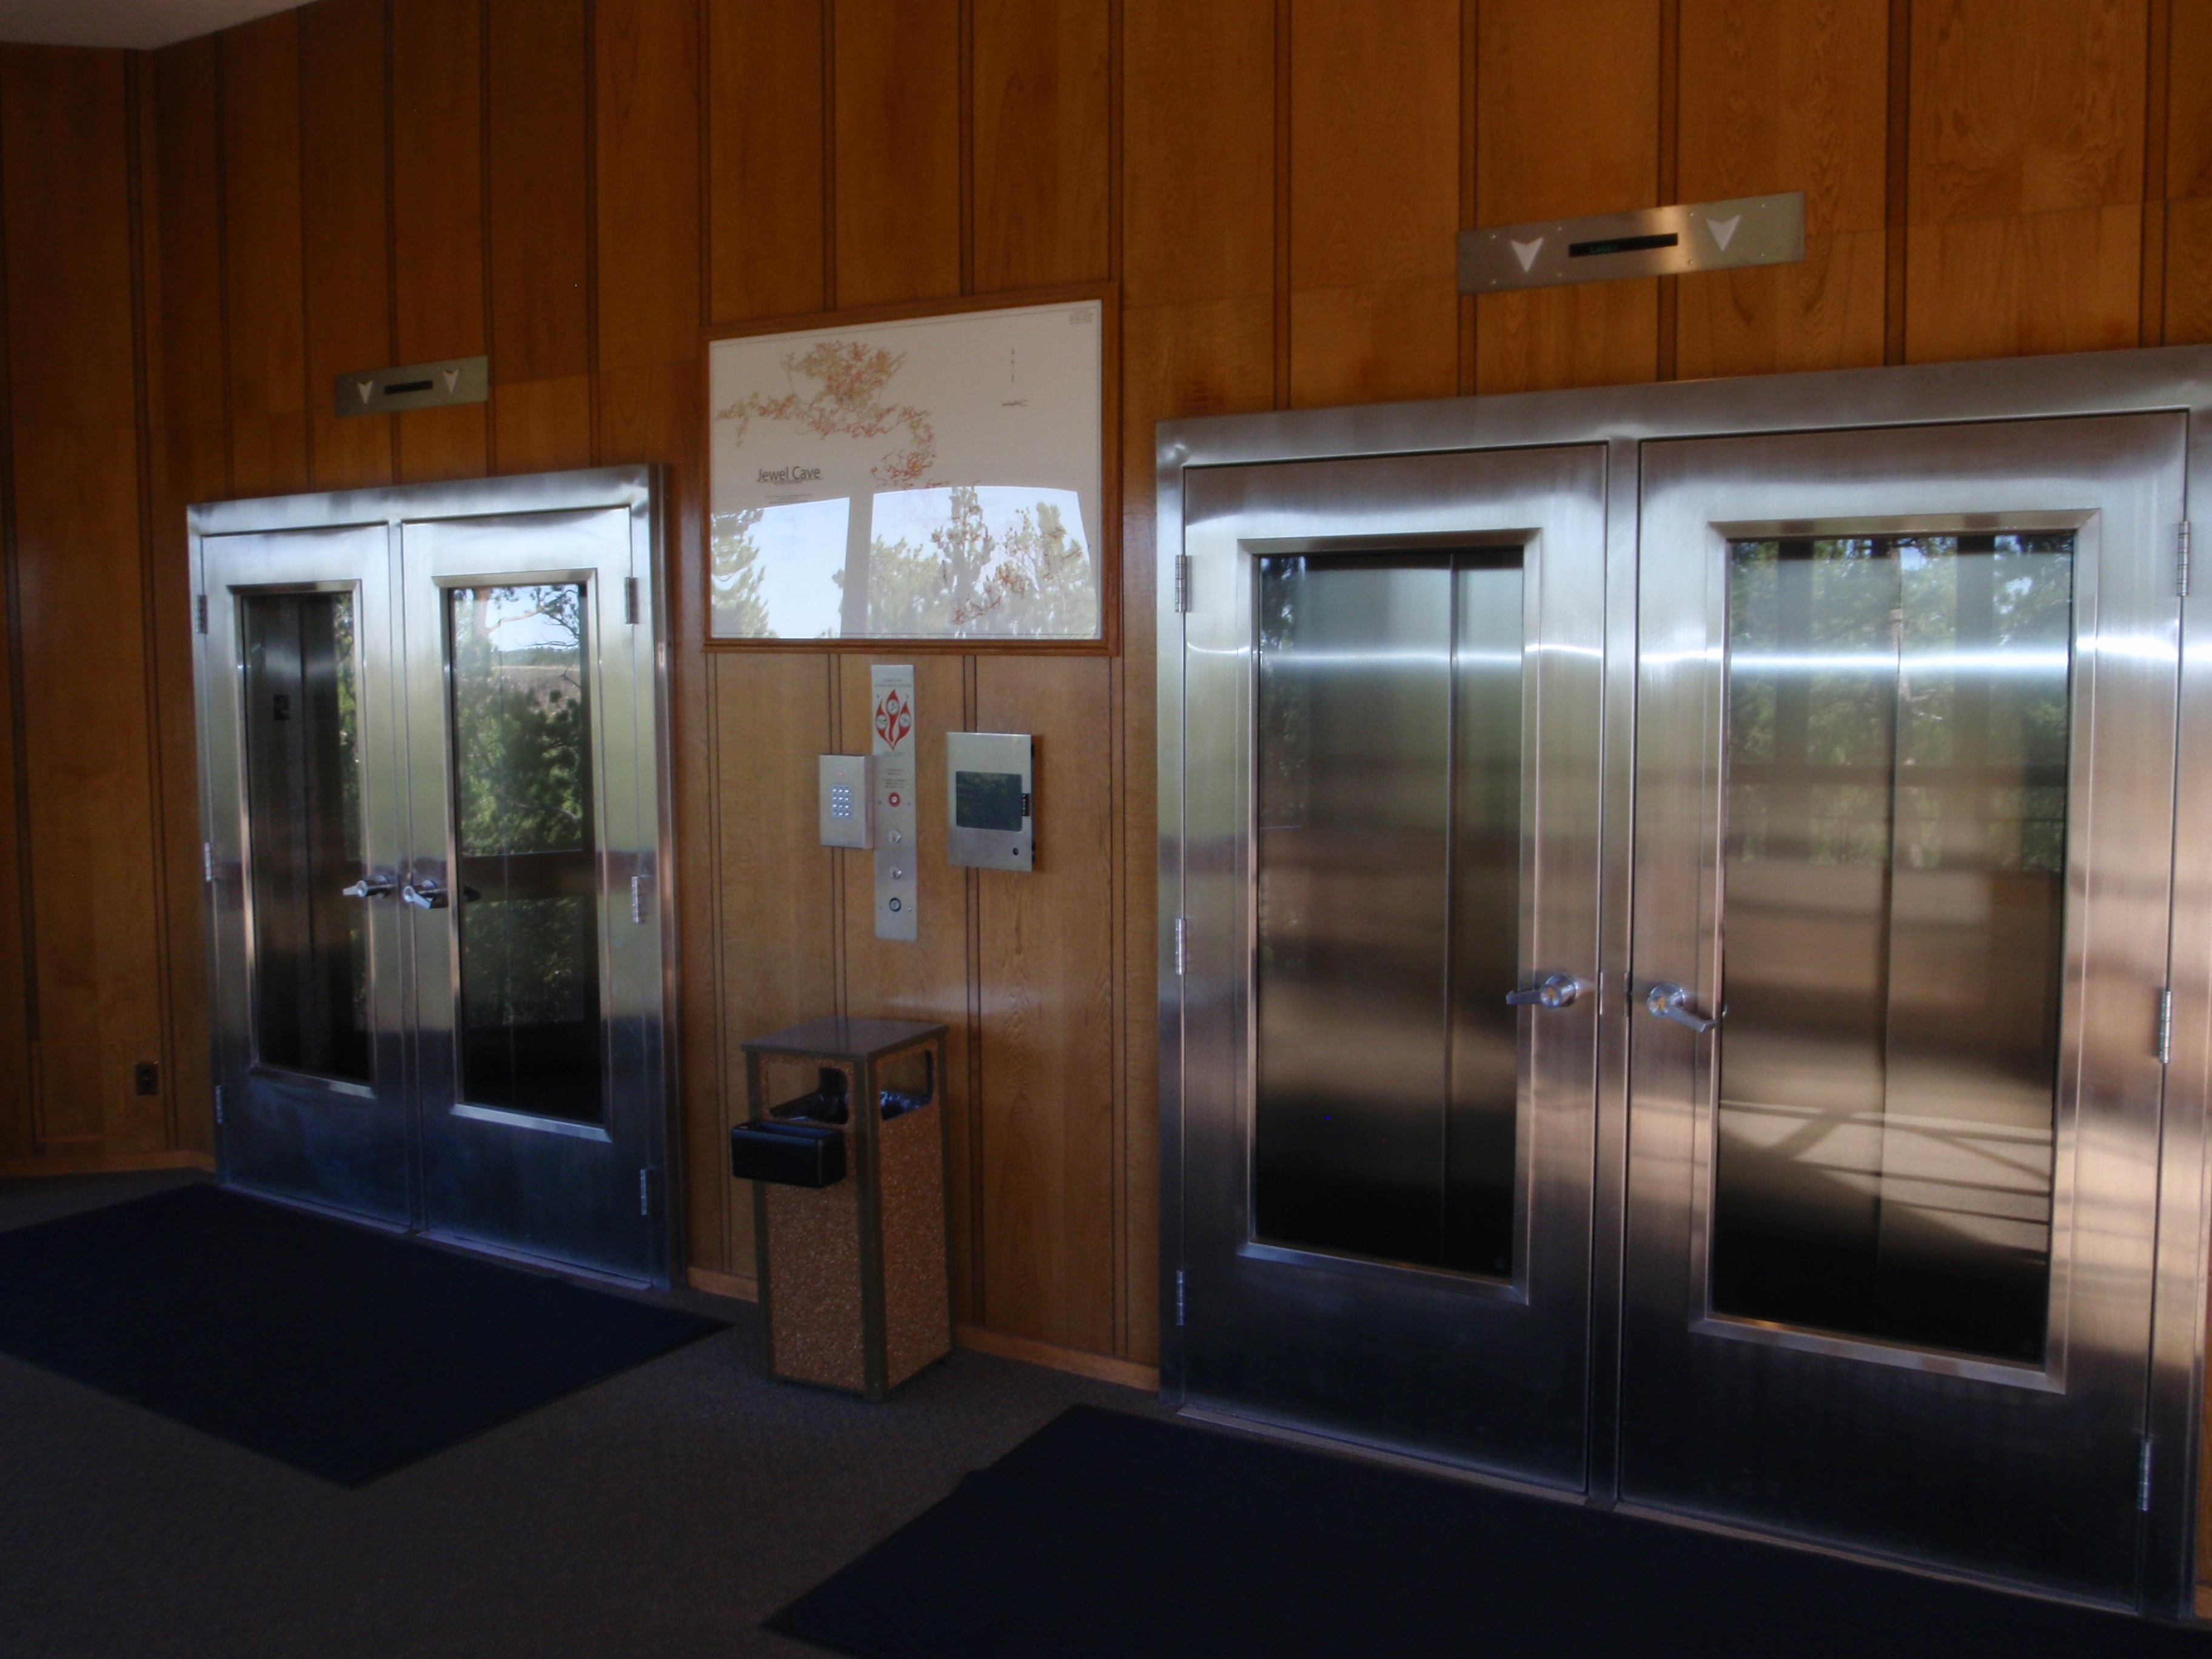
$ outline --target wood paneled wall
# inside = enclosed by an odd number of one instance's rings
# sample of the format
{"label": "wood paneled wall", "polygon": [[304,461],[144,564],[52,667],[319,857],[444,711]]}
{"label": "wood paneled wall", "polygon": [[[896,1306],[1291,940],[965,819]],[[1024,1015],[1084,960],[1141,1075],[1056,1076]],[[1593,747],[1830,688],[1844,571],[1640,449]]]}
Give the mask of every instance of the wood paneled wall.
{"label": "wood paneled wall", "polygon": [[[8,629],[0,703],[0,1158],[55,1168],[73,1157],[188,1153],[209,1144],[182,507],[210,497],[639,460],[672,464],[675,724],[691,1261],[711,1283],[739,1289],[752,1270],[746,1194],[723,1176],[722,1131],[742,1109],[738,1041],[823,1009],[940,1018],[952,1028],[953,1238],[958,1318],[981,1340],[1042,1344],[1142,1365],[1157,1354],[1152,425],[1163,417],[1275,407],[2212,339],[2212,8],[2161,0],[326,0],[149,57],[14,49],[0,54],[0,210]],[[1121,655],[919,658],[923,767],[961,726],[1036,732],[1042,858],[1033,878],[954,872],[927,845],[920,944],[873,939],[864,862],[814,842],[811,756],[865,744],[868,655],[708,651],[702,638],[701,328],[833,308],[1104,281],[1119,284],[1123,489]],[[1788,188],[1809,195],[1803,264],[1466,300],[1453,290],[1458,228]],[[326,387],[338,370],[483,350],[494,363],[489,405],[336,422]],[[159,1096],[131,1093],[140,1060],[161,1064]]]}

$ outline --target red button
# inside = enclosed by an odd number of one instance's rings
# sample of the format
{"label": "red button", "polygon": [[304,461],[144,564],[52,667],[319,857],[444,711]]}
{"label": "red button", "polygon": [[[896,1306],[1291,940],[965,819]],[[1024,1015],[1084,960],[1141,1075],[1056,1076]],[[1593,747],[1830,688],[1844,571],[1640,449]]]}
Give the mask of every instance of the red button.
{"label": "red button", "polygon": [[888,803],[890,806],[896,807],[902,804],[900,794],[896,792],[891,792],[888,797]]}

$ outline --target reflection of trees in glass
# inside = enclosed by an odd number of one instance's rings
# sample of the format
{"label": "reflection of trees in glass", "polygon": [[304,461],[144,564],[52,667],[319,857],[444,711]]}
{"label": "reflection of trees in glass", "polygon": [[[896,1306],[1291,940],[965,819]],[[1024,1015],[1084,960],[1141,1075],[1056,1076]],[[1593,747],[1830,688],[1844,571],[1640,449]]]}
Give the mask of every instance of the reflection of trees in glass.
{"label": "reflection of trees in glass", "polygon": [[[463,856],[572,850],[589,846],[589,785],[583,676],[583,589],[579,584],[454,591],[453,599],[453,703],[458,831]],[[509,638],[532,641],[503,649],[495,635],[512,628]]]}
{"label": "reflection of trees in glass", "polygon": [[1045,500],[1014,512],[1012,523],[994,532],[975,487],[955,486],[949,490],[949,521],[931,533],[927,550],[905,542],[873,541],[869,568],[868,626],[874,634],[945,636],[1064,636],[1092,634],[1097,626],[1098,596],[1091,554],[1081,540],[1067,531],[1060,507]]}
{"label": "reflection of trees in glass", "polygon": [[713,514],[710,540],[710,581],[718,634],[744,637],[767,637],[772,633],[763,590],[764,575],[761,550],[750,534],[764,516],[765,507],[755,507]]}
{"label": "reflection of trees in glass", "polygon": [[449,601],[455,831],[460,857],[452,890],[461,949],[460,1025],[463,1093],[472,1102],[570,1118],[596,1117],[599,1103],[597,892],[587,705],[585,588],[578,583],[453,590]]}
{"label": "reflection of trees in glass", "polygon": [[[1963,811],[1984,825],[1986,843],[1972,855],[1981,868],[2055,872],[2063,868],[2072,595],[2072,537],[2051,535],[1861,537],[1813,539],[1786,557],[1781,542],[1739,542],[1730,546],[1729,690],[1731,857],[1767,856],[1770,812],[1802,828],[1807,846],[1783,854],[1826,863],[1936,868],[1966,854],[1951,829]],[[1961,665],[2009,658],[2011,672]]]}

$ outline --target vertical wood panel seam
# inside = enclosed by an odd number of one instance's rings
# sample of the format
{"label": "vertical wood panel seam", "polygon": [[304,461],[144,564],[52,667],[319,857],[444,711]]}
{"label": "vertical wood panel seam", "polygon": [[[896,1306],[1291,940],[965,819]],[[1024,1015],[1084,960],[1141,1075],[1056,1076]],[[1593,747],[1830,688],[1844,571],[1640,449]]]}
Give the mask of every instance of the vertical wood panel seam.
{"label": "vertical wood panel seam", "polygon": [[230,313],[227,166],[227,55],[222,37],[218,37],[213,54],[213,82],[217,307],[221,354],[220,380],[223,457],[223,495],[235,497],[234,407],[233,391],[233,349]]}
{"label": "vertical wood panel seam", "polygon": [[[967,1109],[969,1162],[969,1319],[975,1325],[986,1325],[988,1207],[986,1199],[985,1126],[983,1107],[983,989],[980,871],[971,866],[963,868],[963,922],[965,937]],[[962,656],[962,729],[975,730],[979,720],[979,658],[972,653]]]}
{"label": "vertical wood panel seam", "polygon": [[1907,252],[1910,173],[1911,0],[1889,0],[1885,202],[1884,363],[1893,365],[1905,362],[1906,356]]}
{"label": "vertical wood panel seam", "polygon": [[313,304],[310,259],[307,248],[306,195],[308,183],[305,154],[307,112],[310,106],[307,81],[307,55],[295,20],[292,27],[295,114],[293,138],[295,151],[294,221],[298,243],[298,264],[301,311],[301,344],[303,403],[301,428],[307,479],[311,489],[317,485],[313,382],[315,371],[313,345],[315,314]]}
{"label": "vertical wood panel seam", "polygon": [[[31,802],[24,680],[12,370],[12,314],[7,276],[9,239],[3,216],[0,216],[0,561],[4,561],[13,750],[12,782],[16,828],[16,872],[27,1067],[31,1092],[32,1151],[38,1152],[46,1141],[45,1101],[40,1054],[41,1034],[31,826]],[[4,178],[5,153],[0,153],[0,178]]]}
{"label": "vertical wood panel seam", "polygon": [[1273,190],[1274,205],[1274,316],[1273,319],[1274,407],[1281,410],[1290,405],[1291,348],[1291,174],[1292,0],[1275,0]]}
{"label": "vertical wood panel seam", "polygon": [[488,358],[488,398],[484,406],[485,466],[489,477],[500,474],[496,411],[501,392],[500,366],[495,358],[494,264],[496,258],[492,207],[494,184],[492,129],[492,53],[494,36],[490,11],[492,0],[479,0],[477,9],[479,86],[478,124],[479,172],[480,295],[483,310],[483,338]]}
{"label": "vertical wood panel seam", "polygon": [[[1659,64],[1656,198],[1660,204],[1673,204],[1679,196],[1680,0],[1659,0]],[[1677,378],[1680,276],[1666,276],[1658,278],[1656,379],[1663,382]]]}
{"label": "vertical wood panel seam", "polygon": [[584,103],[585,271],[584,279],[589,455],[594,466],[601,463],[604,455],[601,395],[599,289],[598,161],[599,156],[597,73],[599,60],[596,0],[583,0]]}
{"label": "vertical wood panel seam", "polygon": [[957,73],[958,151],[960,293],[964,296],[975,293],[975,94],[974,75],[975,35],[974,0],[958,0],[957,15]]}
{"label": "vertical wood panel seam", "polygon": [[[1477,154],[1479,137],[1480,0],[1461,0],[1459,144],[1460,182],[1460,228],[1466,230],[1477,227],[1479,212]],[[1478,309],[1473,294],[1455,295],[1458,319],[1458,360],[1456,389],[1460,396],[1473,394],[1476,386]]]}
{"label": "vertical wood panel seam", "polygon": [[698,321],[702,329],[714,319],[712,278],[713,215],[713,155],[714,105],[712,93],[712,7],[708,0],[695,0],[695,29],[699,48],[696,74],[698,202],[697,206],[698,251]]}
{"label": "vertical wood panel seam", "polygon": [[[1125,0],[1108,0],[1108,135],[1107,276],[1117,288],[1115,304],[1119,306],[1118,287],[1122,279],[1124,175],[1123,131]],[[1119,372],[1123,353],[1117,351],[1114,370],[1126,398],[1126,380]]]}
{"label": "vertical wood panel seam", "polygon": [[[399,283],[398,253],[397,184],[397,46],[392,0],[381,0],[384,51],[385,173],[387,362],[396,362],[399,354]],[[401,423],[396,417],[386,422],[389,447],[389,475],[394,484],[403,481]]]}
{"label": "vertical wood panel seam", "polygon": [[836,0],[819,0],[823,25],[821,33],[822,122],[823,257],[822,304],[825,312],[837,309],[836,267],[836,121],[835,54]]}
{"label": "vertical wood panel seam", "polygon": [[1128,903],[1127,811],[1129,794],[1125,663],[1119,656],[1108,658],[1111,796],[1109,817],[1109,985],[1113,1176],[1111,1203],[1113,1295],[1110,1338],[1115,1353],[1127,1358],[1129,1348],[1130,1270],[1128,1227],[1129,1107],[1127,972]]}
{"label": "vertical wood panel seam", "polygon": [[[714,1011],[714,1094],[717,1118],[722,1131],[717,1146],[717,1170],[720,1170],[720,1147],[726,1146],[732,1122],[732,1103],[728,1089],[730,1033],[726,1004],[721,862],[721,813],[720,653],[702,653],[706,700],[707,836],[712,878],[706,902],[712,929],[709,957],[710,989]],[[720,1268],[734,1272],[737,1258],[733,1204],[726,1189],[720,1207]]]}
{"label": "vertical wood panel seam", "polygon": [[2145,131],[2143,198],[2140,264],[2138,344],[2162,344],[2165,332],[2169,131],[2170,125],[2172,0],[2150,0],[2147,9]]}
{"label": "vertical wood panel seam", "polygon": [[[1129,1133],[1133,1097],[1127,1029],[1128,884],[1126,855],[1127,809],[1135,781],[1129,776],[1126,673],[1119,639],[1109,661],[1111,733],[1114,748],[1112,781],[1115,792],[1110,826],[1114,860],[1109,872],[1113,1025],[1112,1060],[1114,1176],[1113,1231],[1114,1290],[1112,1337],[1115,1353],[1127,1358],[1130,1346]],[[1125,19],[1124,0],[1108,0],[1108,276],[1116,286],[1115,305],[1119,307],[1123,240]],[[1116,318],[1115,357],[1108,370],[1114,375],[1117,428],[1127,407],[1127,353]],[[1114,544],[1116,580],[1112,596],[1118,613],[1122,597],[1126,502],[1106,526]],[[1114,472],[1123,471],[1117,446]]]}
{"label": "vertical wood panel seam", "polygon": [[153,503],[152,428],[149,385],[150,291],[146,281],[144,144],[142,69],[147,54],[133,52],[124,55],[127,216],[131,286],[137,530],[141,576],[142,690],[149,787],[149,823],[154,914],[158,920],[154,944],[164,1147],[178,1148],[176,1048],[169,901],[166,799],[161,750]]}

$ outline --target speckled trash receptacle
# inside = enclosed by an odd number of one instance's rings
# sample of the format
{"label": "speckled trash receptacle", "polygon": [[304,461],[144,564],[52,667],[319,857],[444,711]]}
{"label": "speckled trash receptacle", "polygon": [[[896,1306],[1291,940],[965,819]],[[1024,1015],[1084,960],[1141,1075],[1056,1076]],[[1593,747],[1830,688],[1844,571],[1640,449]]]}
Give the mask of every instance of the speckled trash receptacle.
{"label": "speckled trash receptacle", "polygon": [[793,1176],[754,1180],[757,1261],[770,1372],[777,1377],[853,1391],[875,1401],[952,1347],[947,1255],[943,1115],[945,1027],[937,1024],[824,1017],[744,1043],[750,1123],[732,1131],[732,1170],[740,1176],[783,1165],[762,1139],[781,1126],[826,1124],[842,1133],[844,1174],[820,1186],[792,1184]]}

